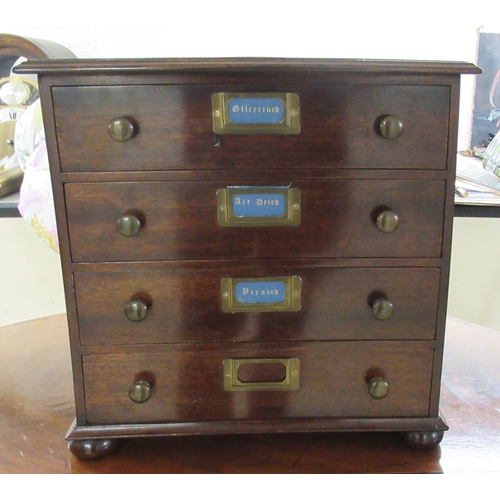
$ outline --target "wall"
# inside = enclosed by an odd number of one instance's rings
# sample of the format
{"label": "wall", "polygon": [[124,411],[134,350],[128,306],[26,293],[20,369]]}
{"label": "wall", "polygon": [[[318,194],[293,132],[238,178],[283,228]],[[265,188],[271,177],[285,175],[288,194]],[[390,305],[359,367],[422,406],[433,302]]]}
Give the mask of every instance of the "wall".
{"label": "wall", "polygon": [[500,261],[499,257],[500,241],[500,219],[472,218],[455,218],[453,235],[451,268],[448,305],[448,315],[500,330],[500,299]]}
{"label": "wall", "polygon": [[[77,9],[61,10],[60,3],[49,0],[42,3],[23,2],[22,22],[17,22],[15,16],[0,18],[0,32],[56,41],[69,48],[80,58],[141,57],[224,57],[237,56],[260,57],[313,57],[446,60],[475,61],[477,28],[489,23],[493,13],[498,12],[498,0],[477,0],[466,10],[455,1],[421,1],[412,5],[394,1],[378,2],[367,1],[347,2],[347,6],[315,0],[300,2],[261,0],[243,3],[225,1],[175,4],[168,2],[141,1],[119,9],[116,3],[86,1]],[[0,259],[2,272],[0,282],[0,326],[65,311],[58,255],[44,246],[21,219],[0,219]],[[494,249],[499,247],[499,222],[495,220],[457,219],[455,224],[449,312],[456,317],[500,329],[500,315],[495,309],[497,290],[496,277],[500,275],[500,261],[494,258]],[[462,86],[459,148],[468,147],[474,76],[463,76]]]}
{"label": "wall", "polygon": [[[497,0],[478,0],[473,3],[473,9],[465,12],[454,0],[422,0],[413,6],[406,6],[400,1],[377,2],[362,0],[332,7],[326,1],[314,0],[302,2],[253,0],[250,4],[224,0],[213,2],[186,2],[182,5],[166,2],[141,1],[139,7],[129,10],[116,7],[115,3],[87,1],[77,16],[61,12],[60,7],[49,8],[53,0],[49,0],[41,5],[26,9],[20,25],[0,17],[0,32],[43,38],[61,43],[73,51],[79,58],[150,57],[315,57],[475,61],[477,28],[491,22],[492,13],[498,11]],[[467,144],[468,139],[474,77],[468,76],[463,78],[462,107],[462,120],[459,139],[461,144]]]}
{"label": "wall", "polygon": [[63,290],[59,255],[39,239],[24,220],[20,218],[0,219],[0,261],[1,265],[0,286],[0,326],[19,322],[39,317],[43,317],[61,313],[65,311]]}

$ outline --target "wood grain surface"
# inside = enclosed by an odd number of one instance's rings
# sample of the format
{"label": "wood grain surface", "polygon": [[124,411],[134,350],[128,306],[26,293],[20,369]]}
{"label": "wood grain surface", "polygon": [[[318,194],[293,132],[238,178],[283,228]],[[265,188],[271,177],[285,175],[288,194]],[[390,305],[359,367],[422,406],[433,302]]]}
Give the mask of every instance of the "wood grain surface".
{"label": "wood grain surface", "polygon": [[[290,184],[301,191],[301,224],[293,227],[220,227],[217,221],[217,191],[228,186],[225,180],[192,182],[105,182],[69,183],[65,185],[65,190],[72,260],[76,262],[249,259],[278,257],[283,258],[358,257],[363,258],[386,257],[441,257],[443,220],[446,182],[436,180],[328,180],[314,181],[290,177]],[[134,237],[123,237],[116,229],[117,219],[127,213],[137,213],[143,221],[143,229]],[[386,208],[398,214],[400,221],[398,228],[392,233],[384,233],[378,229],[373,219],[377,213]],[[254,181],[250,177],[240,185],[277,185],[273,179]]]}
{"label": "wood grain surface", "polygon": [[438,448],[429,452],[410,451],[403,443],[397,433],[374,432],[270,434],[168,437],[125,439],[117,451],[105,458],[93,461],[80,461],[69,452],[64,437],[74,417],[71,368],[65,315],[59,315],[0,328],[0,351],[2,355],[2,368],[0,408],[0,473],[103,474],[125,473],[180,474],[190,473],[219,474],[281,473],[286,474],[387,473],[500,473],[500,423],[500,373],[497,354],[500,348],[500,333],[484,327],[452,319],[448,320],[445,348],[441,408],[450,427]]}
{"label": "wood grain surface", "polygon": [[[61,167],[62,172],[78,172],[229,169],[258,170],[273,168],[346,168],[445,169],[447,160],[448,128],[448,115],[450,103],[450,88],[446,86],[368,85],[314,85],[312,80],[306,86],[300,83],[253,85],[149,85],[70,87],[54,87],[52,91]],[[300,94],[300,134],[286,135],[260,134],[222,135],[214,147],[212,112],[212,95],[221,92],[244,92],[263,93],[269,91]],[[108,124],[113,118],[127,116],[136,124],[137,136],[126,142],[115,142],[108,133]],[[404,124],[404,133],[397,141],[387,140],[376,133],[377,121],[387,115],[396,115]]]}
{"label": "wood grain surface", "polygon": [[[81,345],[85,346],[188,342],[212,342],[310,340],[431,340],[435,338],[440,278],[439,268],[407,268],[403,267],[349,268],[295,266],[287,267],[269,265],[258,268],[225,268],[214,263],[210,269],[169,269],[150,271],[133,271],[120,264],[106,272],[76,272],[74,277]],[[239,313],[224,313],[221,307],[221,280],[226,277],[241,278],[268,278],[272,280],[273,276],[298,276],[301,281],[301,309],[295,312]],[[130,321],[123,311],[129,302],[138,299],[149,305],[147,317],[141,322]],[[384,298],[388,299],[394,307],[392,316],[386,320],[379,320],[374,317],[372,309],[375,300]]]}

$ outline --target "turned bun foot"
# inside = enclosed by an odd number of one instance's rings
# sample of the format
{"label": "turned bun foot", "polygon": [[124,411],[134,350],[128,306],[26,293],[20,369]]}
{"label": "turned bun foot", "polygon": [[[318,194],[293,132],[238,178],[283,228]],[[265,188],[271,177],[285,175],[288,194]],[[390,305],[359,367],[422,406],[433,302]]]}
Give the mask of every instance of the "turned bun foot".
{"label": "turned bun foot", "polygon": [[68,444],[69,449],[73,455],[79,459],[88,460],[104,457],[115,451],[119,444],[119,439],[89,439],[87,440],[71,440]]}
{"label": "turned bun foot", "polygon": [[444,435],[444,431],[412,431],[403,433],[403,440],[406,445],[411,448],[419,450],[432,450],[436,448],[442,440]]}

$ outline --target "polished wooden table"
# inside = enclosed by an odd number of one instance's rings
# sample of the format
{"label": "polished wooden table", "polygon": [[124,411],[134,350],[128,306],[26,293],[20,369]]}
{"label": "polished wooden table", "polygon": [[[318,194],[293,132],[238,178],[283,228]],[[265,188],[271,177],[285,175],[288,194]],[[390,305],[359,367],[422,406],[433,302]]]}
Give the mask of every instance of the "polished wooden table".
{"label": "polished wooden table", "polygon": [[399,435],[391,433],[331,433],[143,438],[124,440],[119,449],[105,458],[86,461],[77,460],[69,451],[64,437],[74,418],[71,372],[65,315],[58,315],[0,328],[0,354],[2,373],[0,380],[0,473],[176,473],[211,474],[256,473],[306,474],[321,473],[453,473],[500,472],[500,332],[454,319],[448,319],[441,403],[441,410],[450,428],[437,449],[424,452],[410,449],[402,443]]}

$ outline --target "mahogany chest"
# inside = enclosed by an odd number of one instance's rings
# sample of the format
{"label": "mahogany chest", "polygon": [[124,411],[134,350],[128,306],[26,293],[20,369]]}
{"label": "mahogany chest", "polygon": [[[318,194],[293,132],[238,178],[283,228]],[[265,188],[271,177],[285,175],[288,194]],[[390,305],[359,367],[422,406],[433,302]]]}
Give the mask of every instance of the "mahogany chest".
{"label": "mahogany chest", "polygon": [[410,445],[436,446],[447,427],[438,410],[451,246],[460,74],[480,71],[466,63],[281,59],[218,59],[136,60],[29,61],[19,72],[38,73],[56,206],[74,375],[76,419],[67,437],[74,455],[91,458],[109,452],[122,437],[190,434],[323,431],[399,431]]}

